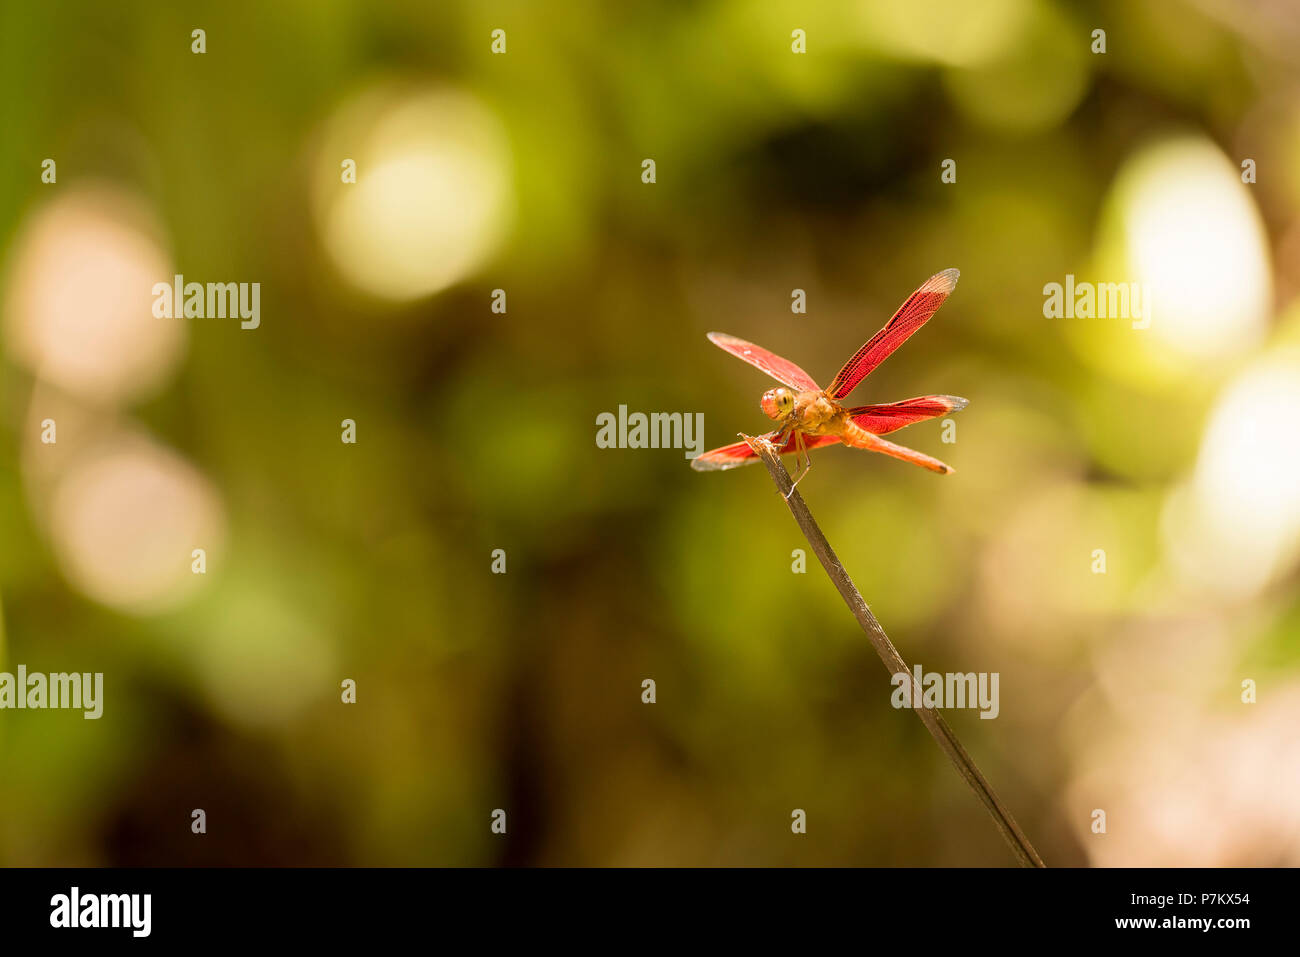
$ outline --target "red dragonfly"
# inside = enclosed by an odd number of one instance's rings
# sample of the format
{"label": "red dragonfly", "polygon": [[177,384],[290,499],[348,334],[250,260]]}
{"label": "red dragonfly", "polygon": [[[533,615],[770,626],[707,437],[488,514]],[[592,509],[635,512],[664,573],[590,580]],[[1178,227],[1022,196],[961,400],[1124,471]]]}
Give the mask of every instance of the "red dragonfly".
{"label": "red dragonfly", "polygon": [[[914,423],[966,408],[968,399],[946,395],[928,395],[893,403],[845,408],[839,402],[937,311],[955,287],[960,273],[954,267],[933,275],[907,299],[888,322],[840,370],[829,387],[823,390],[801,367],[759,346],[726,334],[712,332],[707,335],[714,344],[767,373],[784,386],[764,391],[759,404],[764,412],[781,426],[762,437],[773,443],[780,454],[796,453],[796,468],[801,453],[807,461],[796,483],[812,468],[808,450],[841,442],[848,446],[883,453],[945,475],[955,469],[930,456],[879,437]],[[742,441],[703,453],[691,462],[695,470],[725,470],[756,461],[756,454],[746,441]]]}

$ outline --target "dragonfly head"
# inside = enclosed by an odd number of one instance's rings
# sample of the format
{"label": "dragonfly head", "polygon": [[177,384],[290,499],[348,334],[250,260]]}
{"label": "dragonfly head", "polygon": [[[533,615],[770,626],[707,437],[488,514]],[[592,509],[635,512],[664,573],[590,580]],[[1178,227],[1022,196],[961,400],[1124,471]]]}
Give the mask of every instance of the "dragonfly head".
{"label": "dragonfly head", "polygon": [[790,390],[783,388],[773,388],[763,393],[760,403],[763,412],[769,417],[775,420],[781,419],[790,414],[794,406],[794,397]]}

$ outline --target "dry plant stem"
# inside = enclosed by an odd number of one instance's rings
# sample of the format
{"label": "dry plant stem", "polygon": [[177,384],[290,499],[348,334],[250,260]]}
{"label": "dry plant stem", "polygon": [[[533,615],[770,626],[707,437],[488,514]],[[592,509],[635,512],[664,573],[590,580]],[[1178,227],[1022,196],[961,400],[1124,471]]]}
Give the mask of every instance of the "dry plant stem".
{"label": "dry plant stem", "polygon": [[[835,554],[791,480],[773,445],[764,438],[743,436],[766,466],[799,526],[836,587],[863,629],[890,674],[901,673],[908,676],[907,687],[911,687],[912,675],[906,663],[886,634]],[[920,719],[986,808],[1023,867],[1046,867],[1043,861],[954,734],[939,711],[926,707],[915,708]]]}

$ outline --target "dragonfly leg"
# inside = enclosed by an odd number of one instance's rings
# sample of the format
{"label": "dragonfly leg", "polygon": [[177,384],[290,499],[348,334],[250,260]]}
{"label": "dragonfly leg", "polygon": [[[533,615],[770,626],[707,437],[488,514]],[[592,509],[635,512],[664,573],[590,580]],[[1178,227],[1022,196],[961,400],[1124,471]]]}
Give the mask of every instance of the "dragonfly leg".
{"label": "dragonfly leg", "polygon": [[802,440],[805,466],[799,478],[800,482],[811,470],[812,462],[810,449],[808,448],[806,439]]}
{"label": "dragonfly leg", "polygon": [[805,464],[802,469],[798,471],[798,476],[793,480],[790,488],[784,497],[788,500],[793,493],[796,486],[811,469],[811,458],[810,451],[807,447],[802,432],[795,432],[795,439],[796,469],[799,469],[799,457],[802,452]]}

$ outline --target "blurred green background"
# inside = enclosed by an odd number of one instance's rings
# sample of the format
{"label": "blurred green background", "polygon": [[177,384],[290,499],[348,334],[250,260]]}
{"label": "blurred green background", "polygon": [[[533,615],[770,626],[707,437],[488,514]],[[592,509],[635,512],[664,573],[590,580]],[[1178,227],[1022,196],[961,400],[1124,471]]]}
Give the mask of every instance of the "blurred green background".
{"label": "blurred green background", "polygon": [[[990,2],[370,3],[294,0],[272,4],[9,4],[0,9],[0,310],[0,670],[104,672],[104,718],[67,711],[0,711],[0,864],[1009,865],[1014,861],[981,808],[912,715],[889,707],[889,679],[818,565],[792,573],[792,550],[807,547],[762,468],[698,475],[681,451],[596,448],[600,412],[703,412],[706,449],[767,426],[756,401],[771,382],[705,341],[712,328],[760,342],[826,380],[929,274],[956,265],[963,279],[938,316],[853,394],[855,404],[945,392],[970,398],[950,445],[931,421],[896,437],[957,467],[949,479],[843,447],[820,451],[800,491],[903,656],[928,670],[1000,672],[1000,717],[950,711],[948,719],[1050,865],[1300,864],[1300,305],[1300,10],[1283,4]],[[151,316],[151,285],[178,272],[197,282],[260,282],[261,324]],[[1119,319],[1045,318],[1045,284],[1142,281],[1159,291],[1150,329]],[[207,811],[208,834],[191,834],[191,809]],[[792,809],[807,811],[808,834],[791,834]],[[807,314],[791,313],[792,289],[807,291]],[[507,834],[489,831],[495,808],[507,810]]]}

